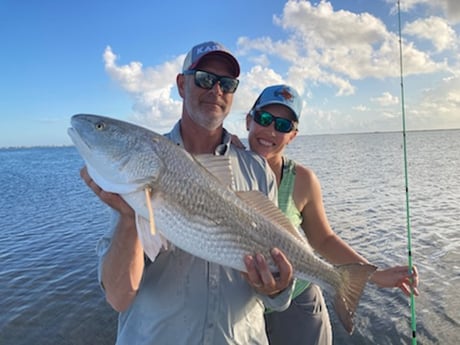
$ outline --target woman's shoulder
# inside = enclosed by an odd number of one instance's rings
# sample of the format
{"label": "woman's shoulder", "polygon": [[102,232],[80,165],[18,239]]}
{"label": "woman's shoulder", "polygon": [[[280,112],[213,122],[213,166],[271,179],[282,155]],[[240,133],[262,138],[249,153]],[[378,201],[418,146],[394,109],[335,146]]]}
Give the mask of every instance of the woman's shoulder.
{"label": "woman's shoulder", "polygon": [[295,164],[295,188],[301,191],[308,191],[309,194],[313,190],[320,188],[320,182],[317,176],[314,171],[310,168],[297,162]]}
{"label": "woman's shoulder", "polygon": [[287,159],[287,160],[289,163],[294,165],[296,174],[297,175],[302,179],[309,178],[316,178],[316,175],[312,169],[295,161],[291,159]]}

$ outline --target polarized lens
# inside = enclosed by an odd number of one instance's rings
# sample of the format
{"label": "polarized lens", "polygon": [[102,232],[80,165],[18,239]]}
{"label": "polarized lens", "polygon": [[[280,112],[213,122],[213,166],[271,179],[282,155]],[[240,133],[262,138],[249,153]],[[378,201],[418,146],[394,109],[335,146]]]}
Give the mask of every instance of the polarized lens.
{"label": "polarized lens", "polygon": [[226,77],[221,77],[219,83],[220,81],[220,86],[223,92],[226,93],[234,93],[236,90],[239,82],[237,79]]}
{"label": "polarized lens", "polygon": [[276,117],[269,113],[265,111],[253,111],[253,117],[255,122],[262,126],[266,127],[270,125],[275,120],[275,124],[274,126],[276,131],[284,133],[288,133],[293,130],[294,126],[293,122],[291,120],[279,117]]}
{"label": "polarized lens", "polygon": [[213,75],[209,73],[202,71],[195,71],[195,81],[196,85],[202,88],[206,89],[210,89],[214,86],[217,81],[217,78]]}
{"label": "polarized lens", "polygon": [[239,81],[236,79],[228,77],[218,76],[212,73],[207,72],[198,70],[196,70],[194,75],[195,77],[195,84],[200,87],[206,89],[211,89],[218,81],[220,86],[220,87],[224,93],[233,93],[236,91]]}
{"label": "polarized lens", "polygon": [[276,118],[275,123],[275,129],[280,132],[287,133],[288,133],[292,130],[293,126],[292,122],[290,120],[282,118]]}
{"label": "polarized lens", "polygon": [[272,122],[273,122],[274,118],[270,113],[266,112],[256,112],[256,117],[258,118],[258,122],[256,119],[256,122],[265,127],[269,126]]}

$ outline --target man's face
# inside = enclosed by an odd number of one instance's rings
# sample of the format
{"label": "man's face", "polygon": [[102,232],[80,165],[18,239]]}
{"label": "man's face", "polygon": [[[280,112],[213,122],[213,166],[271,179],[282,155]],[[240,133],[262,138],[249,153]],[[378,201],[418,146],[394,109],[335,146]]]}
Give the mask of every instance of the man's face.
{"label": "man's face", "polygon": [[[179,83],[179,90],[184,102],[184,115],[189,117],[198,125],[209,130],[214,130],[222,125],[223,121],[230,111],[233,99],[233,93],[224,93],[218,82],[210,89],[205,89],[195,85],[194,75],[183,75],[184,81]],[[201,59],[199,65],[194,69],[212,73],[219,76],[233,77],[231,67],[226,60],[215,56],[207,56]]]}

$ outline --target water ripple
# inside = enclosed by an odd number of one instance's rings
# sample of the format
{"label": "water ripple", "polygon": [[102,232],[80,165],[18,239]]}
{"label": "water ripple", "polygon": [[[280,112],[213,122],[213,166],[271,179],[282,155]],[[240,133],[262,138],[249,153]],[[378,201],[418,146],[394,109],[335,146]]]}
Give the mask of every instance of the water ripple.
{"label": "water ripple", "polygon": [[[77,174],[83,163],[73,148],[0,150],[0,230],[0,282],[0,310],[7,311],[0,314],[0,344],[28,345],[33,344],[50,345],[111,344],[115,342],[116,313],[109,308],[97,283],[95,244],[109,222],[108,211],[86,187]],[[347,135],[298,137],[288,148],[288,155],[315,170],[321,181],[326,212],[333,229],[378,267],[407,263],[407,242],[405,194],[400,133]],[[416,299],[418,344],[455,344],[459,330],[460,288],[460,180],[457,175],[460,170],[460,131],[437,132],[417,132],[409,134],[410,162],[409,166],[412,242],[413,258],[421,275],[420,296]],[[332,311],[335,344],[409,344],[411,339],[409,300],[396,289],[379,289],[372,284],[367,286],[356,314],[356,331],[351,337],[344,332]]]}

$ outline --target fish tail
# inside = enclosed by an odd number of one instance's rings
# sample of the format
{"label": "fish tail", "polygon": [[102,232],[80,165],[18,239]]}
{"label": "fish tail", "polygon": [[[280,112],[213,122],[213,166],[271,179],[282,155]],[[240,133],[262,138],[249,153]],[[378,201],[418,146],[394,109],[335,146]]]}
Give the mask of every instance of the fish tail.
{"label": "fish tail", "polygon": [[344,327],[350,335],[353,331],[353,317],[357,307],[364,288],[370,277],[378,267],[369,264],[357,263],[353,264],[349,264],[338,266],[337,269],[341,278],[341,283],[336,292],[334,300],[334,307],[339,318]]}

